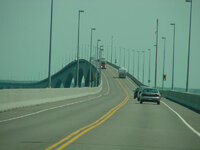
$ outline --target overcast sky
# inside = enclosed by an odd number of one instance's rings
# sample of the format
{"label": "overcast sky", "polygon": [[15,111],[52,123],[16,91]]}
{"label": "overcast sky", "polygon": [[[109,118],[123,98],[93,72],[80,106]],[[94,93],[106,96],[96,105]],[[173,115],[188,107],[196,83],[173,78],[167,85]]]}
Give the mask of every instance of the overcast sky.
{"label": "overcast sky", "polygon": [[[163,52],[164,48],[164,41],[160,38],[164,36],[167,38],[166,43],[166,61],[165,72],[167,76],[166,87],[171,87],[172,73],[173,32],[173,28],[169,23],[176,23],[175,65],[175,77],[174,86],[185,88],[186,84],[187,61],[188,49],[190,3],[186,3],[185,0],[54,0],[53,20],[52,67],[53,74],[75,58],[77,47],[77,36],[78,10],[84,10],[85,12],[81,14],[80,43],[80,52],[85,59],[86,50],[89,53],[88,45],[90,44],[90,31],[91,27],[95,27],[93,42],[96,46],[97,39],[101,39],[101,44],[104,45],[104,57],[107,57],[107,50],[109,50],[109,62],[110,60],[110,53],[111,37],[114,36],[114,47],[116,47],[118,64],[123,61],[124,55],[124,51],[119,55],[119,47],[126,50],[126,68],[128,61],[128,56],[130,56],[130,72],[133,73],[133,53],[128,54],[128,50],[145,51],[145,82],[147,85],[148,76],[149,56],[148,49],[151,49],[151,85],[154,86],[155,58],[155,47],[153,46],[156,42],[156,19],[159,18],[159,34],[158,57],[158,86],[162,85]],[[0,80],[38,80],[46,78],[48,74],[49,31],[50,17],[50,0],[0,0]],[[199,67],[200,63],[200,0],[193,0],[192,23],[191,54],[189,88],[200,88],[200,71]],[[139,57],[140,67],[140,80],[142,80],[142,70],[143,56],[141,52]],[[135,53],[135,74],[137,78],[138,55]],[[113,59],[115,58],[115,54],[113,54]]]}

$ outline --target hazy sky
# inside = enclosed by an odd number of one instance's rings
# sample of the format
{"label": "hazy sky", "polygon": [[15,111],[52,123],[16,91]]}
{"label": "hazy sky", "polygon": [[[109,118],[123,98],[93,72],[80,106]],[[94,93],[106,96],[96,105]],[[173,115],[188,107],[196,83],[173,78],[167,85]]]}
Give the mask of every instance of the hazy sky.
{"label": "hazy sky", "polygon": [[[154,85],[155,59],[155,48],[154,46],[156,38],[155,34],[156,28],[156,19],[159,18],[159,34],[158,57],[158,86],[161,86],[162,82],[163,54],[164,43],[161,37],[166,36],[166,67],[167,80],[164,85],[171,88],[172,68],[173,34],[173,27],[168,24],[173,22],[176,23],[175,69],[175,78],[174,87],[186,87],[187,58],[188,50],[189,24],[189,19],[190,3],[186,3],[185,0],[54,0],[53,21],[52,66],[52,73],[54,73],[62,68],[62,66],[68,63],[75,58],[75,54],[77,49],[77,33],[78,11],[81,9],[85,11],[81,16],[80,43],[80,51],[85,55],[85,48],[89,54],[88,46],[90,43],[90,31],[91,27],[95,27],[93,43],[96,45],[97,39],[101,39],[104,46],[104,55],[107,59],[107,50],[110,51],[111,39],[112,35],[114,38],[114,45],[117,49],[117,58],[119,64],[119,47],[126,49],[126,65],[128,62],[128,56],[131,56],[131,66],[130,72],[133,73],[133,53],[128,55],[128,49],[138,51],[146,51],[145,56],[145,82],[147,85],[148,75],[148,70],[149,54],[146,49],[151,49],[151,85]],[[50,0],[0,0],[0,80],[39,80],[47,77],[48,73],[49,32],[50,16]],[[193,0],[192,23],[191,52],[190,73],[189,88],[200,88],[200,71],[199,67],[200,63],[200,0]],[[140,61],[140,81],[142,78],[142,66],[143,58],[142,52],[139,57]],[[135,74],[137,78],[137,69],[138,55],[135,53]],[[124,56],[124,51],[120,56],[122,60]],[[110,59],[110,52],[109,53],[109,61]],[[116,56],[113,53],[113,58]]]}

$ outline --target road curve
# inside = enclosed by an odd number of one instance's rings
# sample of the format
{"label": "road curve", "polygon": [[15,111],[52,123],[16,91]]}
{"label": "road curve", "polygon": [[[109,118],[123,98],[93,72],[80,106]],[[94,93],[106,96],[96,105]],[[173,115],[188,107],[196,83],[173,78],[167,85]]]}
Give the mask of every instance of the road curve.
{"label": "road curve", "polygon": [[185,124],[177,115],[178,113],[198,134],[200,131],[200,115],[182,106],[162,98],[162,102],[160,106],[153,103],[148,103],[140,104],[135,100],[133,98],[133,91],[137,86],[129,79],[119,79],[117,75],[117,71],[108,65],[108,69],[103,70],[103,89],[101,93],[94,95],[75,99],[31,107],[27,107],[6,112],[0,114],[0,149],[5,150],[59,150],[63,149],[76,150],[200,150],[200,137]]}

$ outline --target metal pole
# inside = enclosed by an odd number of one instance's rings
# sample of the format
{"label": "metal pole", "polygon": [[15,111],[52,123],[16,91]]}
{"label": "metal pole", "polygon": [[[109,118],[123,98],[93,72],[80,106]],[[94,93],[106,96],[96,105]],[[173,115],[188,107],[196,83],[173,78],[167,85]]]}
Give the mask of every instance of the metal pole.
{"label": "metal pole", "polygon": [[144,72],[145,68],[144,70],[145,64],[145,51],[141,51],[143,52],[143,85],[144,83]]}
{"label": "metal pole", "polygon": [[85,11],[81,10],[79,10],[78,15],[78,34],[77,47],[77,80],[76,87],[80,86],[78,85],[79,81],[79,36],[80,32],[79,34],[80,30],[80,13]]}
{"label": "metal pole", "polygon": [[128,50],[128,71],[130,74],[130,69],[129,71],[130,67],[130,50]]}
{"label": "metal pole", "polygon": [[158,45],[158,18],[157,20],[157,25],[156,36],[157,34],[156,39],[156,54],[155,67],[155,88],[157,88],[157,59]]}
{"label": "metal pole", "polygon": [[85,58],[87,61],[87,45],[85,45]]}
{"label": "metal pole", "polygon": [[[99,64],[99,60],[98,56],[99,58],[98,53],[98,42],[102,40],[99,40],[98,38],[97,43],[97,56],[96,67],[98,70],[98,64],[99,66],[98,62]],[[96,87],[97,85],[97,77],[96,79]]]}
{"label": "metal pole", "polygon": [[111,64],[112,62],[112,58],[113,46],[113,37],[112,35],[111,42]]}
{"label": "metal pole", "polygon": [[134,75],[134,69],[135,69],[134,65],[135,59],[135,50],[132,50],[133,54],[133,77]]}
{"label": "metal pole", "polygon": [[116,54],[116,45],[115,48],[115,65],[117,63]]}
{"label": "metal pole", "polygon": [[125,67],[125,47],[124,49],[124,69]]}
{"label": "metal pole", "polygon": [[149,78],[148,83],[150,87],[150,67],[151,65],[150,64],[151,60],[150,62],[151,56],[151,49],[147,49],[149,50]]}
{"label": "metal pole", "polygon": [[121,62],[121,56],[120,58],[121,54],[121,47],[119,47],[120,51],[119,58],[119,66],[122,67]]}
{"label": "metal pole", "polygon": [[173,23],[169,24],[174,26],[173,42],[173,57],[172,70],[172,90],[174,90],[174,69],[175,55],[175,23]]}
{"label": "metal pole", "polygon": [[186,92],[189,92],[188,85],[189,87],[189,67],[190,63],[189,65],[190,61],[190,50],[191,36],[191,29],[192,15],[192,0],[186,0],[186,2],[190,2],[190,17],[189,32],[189,37],[188,52],[188,56],[187,71],[187,75],[186,88]]}
{"label": "metal pole", "polygon": [[166,41],[166,37],[162,37],[162,38],[164,41],[164,49],[163,62],[163,71],[162,84],[162,91],[164,88],[164,80],[165,66],[165,51]]}
{"label": "metal pole", "polygon": [[109,46],[107,44],[107,62],[109,58]]}
{"label": "metal pole", "polygon": [[138,77],[138,81],[139,79],[139,52],[141,51],[137,51],[138,53],[138,76],[137,74]]}
{"label": "metal pole", "polygon": [[49,61],[48,74],[48,78],[49,82],[48,83],[48,87],[51,88],[51,54],[52,40],[52,24],[53,10],[53,0],[51,0],[51,9],[50,24],[50,33],[49,48]]}
{"label": "metal pole", "polygon": [[94,30],[97,30],[95,28],[91,28],[91,35],[90,48],[90,68],[89,81],[90,87],[92,87],[91,74],[91,68],[92,64],[91,64],[92,50],[92,34]]}
{"label": "metal pole", "polygon": [[99,39],[97,41],[97,62],[99,58],[98,53],[98,42],[102,41]]}
{"label": "metal pole", "polygon": [[99,79],[101,83],[101,64],[102,56],[103,46],[100,46],[99,56],[100,58],[99,71],[100,78]]}

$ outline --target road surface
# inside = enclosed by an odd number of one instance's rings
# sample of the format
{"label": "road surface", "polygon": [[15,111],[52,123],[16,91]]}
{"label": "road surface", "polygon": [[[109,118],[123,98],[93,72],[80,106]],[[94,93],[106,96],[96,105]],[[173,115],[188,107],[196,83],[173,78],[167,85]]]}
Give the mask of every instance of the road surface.
{"label": "road surface", "polygon": [[129,79],[119,79],[116,70],[109,65],[107,70],[103,70],[103,88],[102,92],[98,94],[75,99],[40,105],[32,107],[27,107],[0,113],[0,150],[62,150],[60,149],[67,150],[200,150],[200,135],[197,134],[200,132],[200,115],[182,106],[163,98],[162,97],[160,106],[155,103],[147,103],[139,104],[133,97],[133,91],[137,86]]}

